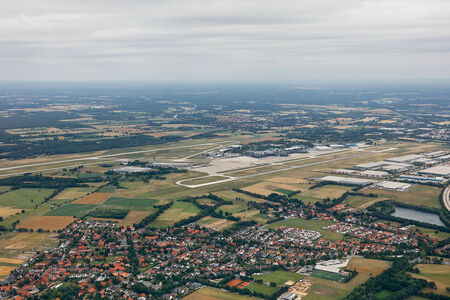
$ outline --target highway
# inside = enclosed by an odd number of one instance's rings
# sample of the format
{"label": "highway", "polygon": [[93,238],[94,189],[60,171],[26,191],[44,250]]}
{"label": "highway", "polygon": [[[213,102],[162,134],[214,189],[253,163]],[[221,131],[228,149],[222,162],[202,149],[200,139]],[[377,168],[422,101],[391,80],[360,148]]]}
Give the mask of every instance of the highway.
{"label": "highway", "polygon": [[443,201],[445,206],[448,211],[450,211],[450,184],[449,187],[448,185],[444,191],[443,196]]}

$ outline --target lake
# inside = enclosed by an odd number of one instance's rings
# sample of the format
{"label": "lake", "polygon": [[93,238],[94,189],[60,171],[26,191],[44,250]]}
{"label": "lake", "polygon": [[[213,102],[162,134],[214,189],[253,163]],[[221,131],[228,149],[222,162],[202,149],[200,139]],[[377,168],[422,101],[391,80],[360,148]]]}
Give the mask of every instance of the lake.
{"label": "lake", "polygon": [[391,215],[393,216],[411,220],[419,221],[421,222],[428,223],[441,226],[447,226],[440,220],[439,215],[433,213],[425,212],[413,209],[400,207],[396,206],[395,209],[394,213]]}

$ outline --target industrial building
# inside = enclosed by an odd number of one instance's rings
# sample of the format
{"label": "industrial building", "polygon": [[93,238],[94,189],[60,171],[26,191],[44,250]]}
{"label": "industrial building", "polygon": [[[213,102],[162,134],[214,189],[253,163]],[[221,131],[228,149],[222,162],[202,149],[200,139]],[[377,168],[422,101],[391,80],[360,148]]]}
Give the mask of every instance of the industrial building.
{"label": "industrial building", "polygon": [[404,163],[411,162],[418,159],[423,158],[423,155],[410,154],[412,155],[407,155],[403,156],[395,157],[387,159],[385,160],[389,162],[400,163]]}
{"label": "industrial building", "polygon": [[411,184],[399,182],[389,181],[383,181],[375,185],[379,188],[387,190],[400,191],[407,191],[408,188],[411,187]]}
{"label": "industrial building", "polygon": [[360,170],[371,170],[379,168],[387,164],[386,162],[380,161],[378,162],[371,162],[355,165],[354,168]]}
{"label": "industrial building", "polygon": [[382,171],[375,171],[369,170],[361,171],[346,169],[338,169],[333,172],[333,173],[337,174],[346,175],[354,175],[364,177],[381,178],[385,177],[389,175],[389,173]]}
{"label": "industrial building", "polygon": [[406,171],[412,168],[413,166],[409,164],[395,163],[388,163],[390,164],[385,164],[385,165],[381,167],[381,170],[391,173],[396,173]]}
{"label": "industrial building", "polygon": [[326,176],[322,178],[321,177],[320,181],[327,182],[333,182],[339,184],[358,185],[365,186],[374,183],[374,181],[372,180],[363,179],[355,178],[351,178],[335,176]]}
{"label": "industrial building", "polygon": [[133,166],[124,166],[126,167],[122,167],[114,169],[113,170],[114,172],[119,173],[142,173],[152,170],[149,168]]}
{"label": "industrial building", "polygon": [[446,182],[448,180],[442,177],[427,177],[415,175],[402,175],[398,177],[400,178],[399,179],[403,181],[413,182],[422,183],[435,183],[442,184]]}
{"label": "industrial building", "polygon": [[450,177],[450,166],[437,166],[429,168],[419,171],[418,174],[422,175],[441,176],[446,177]]}
{"label": "industrial building", "polygon": [[442,156],[446,154],[446,152],[444,151],[437,151],[433,152],[425,153],[424,156],[428,158],[433,158]]}

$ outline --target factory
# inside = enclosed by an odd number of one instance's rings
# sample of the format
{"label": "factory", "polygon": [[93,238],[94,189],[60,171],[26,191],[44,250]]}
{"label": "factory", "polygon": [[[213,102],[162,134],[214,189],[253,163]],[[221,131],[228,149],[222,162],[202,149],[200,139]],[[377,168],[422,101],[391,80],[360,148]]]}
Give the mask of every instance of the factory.
{"label": "factory", "polygon": [[403,172],[408,170],[412,168],[413,166],[409,164],[397,163],[388,163],[390,164],[386,164],[380,168],[382,170],[390,173],[394,173]]}
{"label": "factory", "polygon": [[387,164],[387,163],[383,161],[378,161],[380,162],[371,162],[355,165],[354,168],[360,170],[372,170],[380,168],[385,165]]}
{"label": "factory", "polygon": [[320,181],[325,182],[331,182],[339,184],[356,185],[362,186],[366,186],[371,184],[375,182],[372,180],[363,179],[355,178],[351,178],[335,176],[326,176],[322,178],[321,177]]}
{"label": "factory", "polygon": [[333,172],[333,173],[343,175],[352,175],[364,177],[378,178],[382,178],[387,176],[390,174],[389,173],[382,171],[375,171],[369,170],[361,171],[346,169],[338,169]]}
{"label": "factory", "polygon": [[425,153],[424,156],[428,158],[434,158],[442,156],[446,154],[446,152],[444,151],[437,151],[433,152]]}
{"label": "factory", "polygon": [[424,158],[423,157],[423,155],[422,155],[410,154],[412,155],[408,155],[396,157],[390,158],[385,160],[389,162],[400,163],[406,163],[414,161],[418,159]]}
{"label": "factory", "polygon": [[437,176],[446,177],[446,178],[450,177],[450,166],[437,166],[429,168],[419,171],[418,174],[423,175]]}
{"label": "factory", "polygon": [[399,178],[399,180],[411,182],[424,183],[433,183],[442,184],[446,182],[448,180],[442,177],[427,177],[415,175],[400,175]]}
{"label": "factory", "polygon": [[113,170],[114,172],[119,173],[124,173],[122,174],[129,173],[142,173],[152,170],[149,168],[133,166],[124,166],[126,167],[122,167],[114,169]]}
{"label": "factory", "polygon": [[379,183],[375,186],[381,189],[387,190],[398,191],[407,191],[410,186],[411,188],[411,184],[399,182],[389,181],[383,181]]}

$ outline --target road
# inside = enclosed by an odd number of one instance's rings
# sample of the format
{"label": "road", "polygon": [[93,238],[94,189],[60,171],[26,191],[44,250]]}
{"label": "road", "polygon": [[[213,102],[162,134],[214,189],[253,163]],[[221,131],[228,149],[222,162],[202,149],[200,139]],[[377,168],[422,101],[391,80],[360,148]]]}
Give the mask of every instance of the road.
{"label": "road", "polygon": [[445,206],[448,211],[450,211],[450,184],[449,187],[448,185],[444,191],[443,196],[443,201]]}
{"label": "road", "polygon": [[[40,163],[21,165],[9,167],[0,168],[0,172],[3,171],[22,169],[39,166],[45,166],[58,164],[63,163],[70,163],[82,161],[97,160],[95,161],[101,160],[100,162],[104,162],[103,158],[104,159],[127,155],[138,154],[168,150],[184,148],[190,148],[200,146],[212,146],[239,142],[235,140],[230,140],[228,141],[214,142],[198,144],[179,146],[161,148],[145,150],[126,152],[114,154],[110,154],[88,157],[71,159],[54,161]],[[86,165],[86,163],[79,163],[79,164],[60,166],[61,167],[50,168],[35,170],[28,170],[0,175],[2,177],[18,175],[30,172],[40,172],[58,169],[68,168],[75,167],[81,165]],[[90,164],[100,163],[99,162],[89,163]]]}
{"label": "road", "polygon": [[362,156],[369,155],[376,152],[367,152],[359,154],[352,155],[344,157],[331,159],[322,161],[304,164],[303,165],[293,166],[281,169],[266,171],[254,174],[239,176],[235,177],[217,174],[214,176],[218,176],[229,177],[224,179],[211,182],[209,182],[193,185],[187,185],[182,182],[190,181],[196,179],[205,178],[209,176],[205,176],[194,178],[181,180],[176,182],[178,185],[190,188],[196,188],[215,184],[238,180],[243,179],[254,177],[280,172],[297,169],[332,162],[336,161],[349,159]]}

